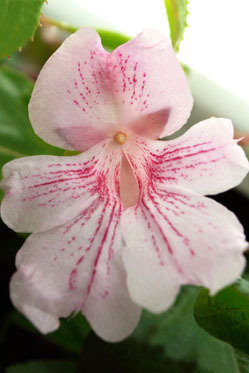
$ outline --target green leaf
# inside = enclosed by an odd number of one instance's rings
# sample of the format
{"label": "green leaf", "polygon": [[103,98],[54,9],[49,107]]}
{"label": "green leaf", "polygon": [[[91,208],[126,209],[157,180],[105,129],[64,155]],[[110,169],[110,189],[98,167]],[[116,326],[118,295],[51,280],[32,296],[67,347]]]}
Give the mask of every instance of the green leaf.
{"label": "green leaf", "polygon": [[179,50],[179,46],[181,41],[182,41],[184,32],[187,25],[186,18],[188,14],[187,4],[188,6],[188,0],[164,0],[170,29],[170,34],[173,48],[177,51]]}
{"label": "green leaf", "polygon": [[41,13],[41,8],[44,0],[1,0],[0,5],[0,33],[1,37],[0,46],[0,59],[11,54],[25,43],[28,39],[32,37],[37,26],[39,22],[39,17]]}
{"label": "green leaf", "polygon": [[[55,331],[44,336],[48,340],[67,351],[74,354],[80,354],[83,342],[89,333],[90,331],[90,327],[83,315],[79,313],[74,317],[66,319],[60,319],[60,327]],[[10,316],[9,324],[14,324],[19,327],[32,333],[38,333],[37,329],[21,314],[14,310]]]}
{"label": "green leaf", "polygon": [[16,158],[21,157],[40,154],[50,154],[59,155],[63,154],[63,150],[49,145],[35,135],[30,123],[28,116],[28,104],[33,87],[33,84],[26,77],[15,70],[2,64],[0,67],[0,135],[1,140],[0,145],[0,169],[7,162]]}
{"label": "green leaf", "polygon": [[11,366],[6,369],[6,373],[75,373],[76,369],[76,365],[72,362],[68,361],[56,360],[37,360],[35,361],[31,361],[26,363],[13,365]]}
{"label": "green leaf", "polygon": [[141,331],[138,329],[136,333],[140,340],[145,339],[149,339],[152,346],[159,346],[163,347],[165,355],[173,359],[195,362],[201,373],[207,372],[214,373],[239,373],[233,349],[228,345],[216,339],[200,328],[194,320],[193,309],[199,292],[199,288],[189,286],[183,287],[182,291],[175,304],[168,312],[157,316],[146,312],[142,320],[144,326],[140,325]]}
{"label": "green leaf", "polygon": [[194,311],[195,318],[199,325],[215,337],[230,343],[233,346],[249,354],[249,282],[243,278],[235,284],[221,291],[216,295],[212,297],[209,297],[208,290],[204,289],[201,292],[197,300]]}

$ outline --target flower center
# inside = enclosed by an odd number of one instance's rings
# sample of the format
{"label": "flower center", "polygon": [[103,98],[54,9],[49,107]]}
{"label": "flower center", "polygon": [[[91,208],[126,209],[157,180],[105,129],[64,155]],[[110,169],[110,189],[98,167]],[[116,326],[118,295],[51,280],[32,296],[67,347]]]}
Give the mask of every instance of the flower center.
{"label": "flower center", "polygon": [[119,144],[121,145],[125,143],[126,141],[126,134],[125,134],[122,132],[117,132],[115,136],[114,135],[114,140]]}

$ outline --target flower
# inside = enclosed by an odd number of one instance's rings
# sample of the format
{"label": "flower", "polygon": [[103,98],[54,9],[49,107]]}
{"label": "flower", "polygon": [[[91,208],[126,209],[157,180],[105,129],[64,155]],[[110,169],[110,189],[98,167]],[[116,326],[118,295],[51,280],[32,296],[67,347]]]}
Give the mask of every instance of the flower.
{"label": "flower", "polygon": [[119,341],[129,335],[137,325],[142,306],[153,312],[161,312],[171,306],[183,284],[203,285],[214,293],[237,278],[243,270],[245,262],[242,252],[246,247],[243,229],[234,214],[221,205],[202,195],[219,193],[239,184],[248,171],[248,162],[242,150],[233,139],[233,129],[230,120],[213,118],[200,122],[179,138],[165,142],[154,139],[174,133],[186,122],[192,107],[192,99],[184,73],[178,63],[169,41],[156,31],[147,30],[109,54],[102,47],[99,36],[94,30],[86,28],[69,37],[45,64],[37,80],[29,106],[30,119],[36,133],[52,145],[84,152],[74,157],[35,156],[13,160],[3,167],[5,195],[1,208],[2,218],[8,226],[19,232],[32,232],[17,255],[16,262],[17,270],[11,281],[11,298],[15,306],[31,320],[42,333],[54,331],[59,326],[59,318],[80,311],[84,314],[97,334],[107,341]]}

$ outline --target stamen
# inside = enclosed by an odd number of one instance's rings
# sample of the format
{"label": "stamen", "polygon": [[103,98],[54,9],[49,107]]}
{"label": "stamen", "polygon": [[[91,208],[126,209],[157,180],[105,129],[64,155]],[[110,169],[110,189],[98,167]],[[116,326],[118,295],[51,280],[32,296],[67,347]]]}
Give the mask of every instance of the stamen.
{"label": "stamen", "polygon": [[118,132],[114,137],[114,139],[117,143],[121,145],[125,143],[126,141],[126,134],[122,133],[123,132]]}

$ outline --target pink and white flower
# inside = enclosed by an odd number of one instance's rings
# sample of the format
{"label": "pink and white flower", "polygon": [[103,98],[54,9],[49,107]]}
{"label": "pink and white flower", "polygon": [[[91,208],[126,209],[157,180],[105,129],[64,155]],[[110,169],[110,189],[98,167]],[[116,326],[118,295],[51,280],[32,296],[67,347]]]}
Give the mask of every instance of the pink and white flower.
{"label": "pink and white flower", "polygon": [[31,320],[42,333],[50,332],[59,327],[59,318],[80,311],[84,314],[97,334],[108,341],[119,341],[129,335],[137,325],[142,306],[154,312],[161,312],[171,306],[183,284],[204,285],[213,293],[235,280],[242,273],[245,263],[243,255],[246,243],[242,227],[233,213],[204,195],[222,192],[239,184],[248,171],[248,162],[242,150],[233,139],[233,128],[229,119],[211,118],[195,125],[180,138],[164,142],[155,139],[174,133],[186,122],[192,107],[192,99],[186,79],[168,40],[155,31],[147,31],[108,54],[103,48],[98,34],[93,29],[81,29],[67,39],[45,65],[37,80],[29,106],[30,119],[35,132],[48,143],[70,150],[85,151],[77,156],[38,156],[16,159],[3,167],[5,194],[1,208],[2,217],[8,226],[19,232],[32,232],[17,255],[16,264],[18,270],[11,280],[11,298],[15,306]]}

